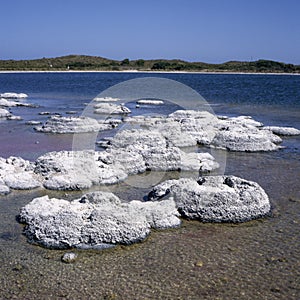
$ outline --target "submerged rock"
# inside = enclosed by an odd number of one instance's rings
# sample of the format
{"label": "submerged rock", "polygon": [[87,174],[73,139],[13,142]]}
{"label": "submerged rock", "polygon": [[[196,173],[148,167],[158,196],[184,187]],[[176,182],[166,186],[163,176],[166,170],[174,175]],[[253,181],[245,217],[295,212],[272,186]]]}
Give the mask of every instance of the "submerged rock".
{"label": "submerged rock", "polygon": [[78,112],[79,111],[75,111],[71,110],[72,111],[66,111],[66,114],[73,115],[73,114],[77,114]]}
{"label": "submerged rock", "polygon": [[8,110],[0,108],[0,118],[5,118],[10,116],[11,114]]}
{"label": "submerged rock", "polygon": [[88,151],[61,151],[59,152],[50,152],[38,158],[35,163],[35,173],[40,174],[44,177],[43,184],[45,188],[56,190],[80,190],[89,188],[93,185],[114,184],[119,182],[127,178],[127,174],[122,166],[115,164],[107,164],[102,161],[98,152]]}
{"label": "submerged rock", "polygon": [[4,98],[0,98],[0,106],[9,107],[23,106],[28,107],[36,107],[35,105],[28,103],[20,102],[16,101],[8,100]]}
{"label": "submerged rock", "polygon": [[84,195],[81,199],[74,200],[70,202],[60,199],[51,199],[47,196],[33,199],[29,204],[22,208],[19,217],[20,221],[27,224],[25,229],[25,233],[29,241],[37,243],[50,248],[70,248],[74,247],[85,248],[94,248],[98,245],[109,244],[109,245],[124,244],[130,244],[144,240],[150,233],[151,228],[162,229],[180,226],[180,220],[173,200],[161,202],[151,202],[147,203],[138,201],[133,201],[129,203],[122,203],[120,199],[112,193],[104,192],[95,192]]}
{"label": "submerged rock", "polygon": [[175,140],[175,134],[172,138],[164,137],[165,133],[157,130],[157,132],[153,126],[153,130],[141,129],[124,130],[117,133],[109,142],[108,149],[124,149],[125,152],[137,153],[142,156],[147,170],[162,171],[182,170],[189,171],[193,171],[197,170],[210,171],[219,167],[219,166],[211,155],[207,156],[203,156],[203,154],[190,153],[186,153],[177,147],[171,146]]}
{"label": "submerged rock", "polygon": [[285,136],[289,136],[300,135],[300,130],[292,127],[287,127],[271,126],[267,126],[263,129],[269,130],[275,134]]}
{"label": "submerged rock", "polygon": [[2,98],[0,98],[0,106],[8,107],[12,107],[16,106],[17,102],[13,101],[10,101],[6,99]]}
{"label": "submerged rock", "polygon": [[22,118],[21,116],[17,116],[11,115],[7,117],[7,120],[15,120],[19,121],[23,119]]}
{"label": "submerged rock", "polygon": [[120,100],[119,98],[109,97],[96,97],[92,100],[98,102],[116,102]]}
{"label": "submerged rock", "polygon": [[28,190],[33,189],[38,187],[42,187],[41,186],[40,180],[39,182],[36,175],[31,171],[21,171],[21,172],[14,174],[6,174],[4,180],[5,183],[9,188],[19,190]]}
{"label": "submerged rock", "polygon": [[265,130],[262,130],[255,126],[242,122],[238,122],[235,120],[227,119],[229,120],[220,120],[218,126],[218,130],[215,135],[214,139],[212,141],[212,145],[219,148],[223,148],[232,151],[245,151],[249,152],[264,151],[273,151],[281,148],[274,143],[278,140]]}
{"label": "submerged rock", "polygon": [[180,170],[187,171],[198,171],[202,173],[208,173],[219,168],[219,164],[215,161],[214,157],[208,153],[186,153],[182,151],[181,150],[181,155]]}
{"label": "submerged rock", "polygon": [[23,190],[33,189],[41,186],[42,178],[37,174],[33,172],[34,165],[29,161],[23,159],[19,157],[10,157],[6,159],[0,157],[0,194],[6,194],[10,192],[10,189]]}
{"label": "submerged rock", "polygon": [[[123,148],[108,147],[107,151],[68,151],[50,152],[41,156],[33,163],[24,160],[24,166],[16,166],[4,159],[0,160],[0,177],[8,188],[19,189],[30,189],[42,186],[47,189],[56,190],[81,190],[90,188],[94,185],[109,185],[118,183],[125,180],[130,175],[146,172],[146,170],[165,171],[179,170],[209,172],[219,167],[218,163],[214,161],[213,157],[207,153],[186,153],[175,147],[166,147],[164,139],[163,141],[164,146],[152,147],[146,144],[129,145]],[[151,135],[149,135],[148,143],[151,143]]]}
{"label": "submerged rock", "polygon": [[53,116],[48,119],[44,125],[34,127],[35,130],[39,132],[50,133],[57,133],[61,134],[72,133],[77,133],[96,132],[101,129],[105,130],[106,129],[111,129],[111,127],[107,124],[101,126],[98,121],[92,118],[84,117],[69,117]]}
{"label": "submerged rock", "polygon": [[160,100],[152,100],[142,99],[140,100],[139,100],[135,103],[139,104],[152,105],[163,105],[164,103],[164,101]]}
{"label": "submerged rock", "polygon": [[5,195],[10,193],[10,189],[5,183],[3,180],[3,179],[0,178],[0,195]]}
{"label": "submerged rock", "polygon": [[174,121],[179,122],[182,133],[190,136],[199,144],[205,145],[209,145],[215,137],[217,130],[216,125],[218,124],[218,120],[216,116],[206,111],[183,110],[179,110],[169,115],[169,118],[173,119]]}
{"label": "submerged rock", "polygon": [[208,176],[200,178],[198,181],[188,178],[182,178],[178,180],[168,180],[154,187],[148,196],[150,200],[157,200],[166,197],[174,199],[179,212],[183,217],[191,219],[197,219],[204,222],[242,222],[257,218],[264,216],[270,212],[270,204],[268,196],[262,188],[255,182],[249,181],[233,176]]}
{"label": "submerged rock", "polygon": [[196,146],[197,144],[197,138],[191,133],[183,129],[182,124],[172,120],[168,120],[168,122],[156,122],[156,124],[151,124],[151,129],[160,132],[161,135],[164,136],[167,141],[168,144],[177,147],[187,147]]}
{"label": "submerged rock", "polygon": [[129,175],[131,175],[145,172],[146,171],[146,167],[145,162],[142,155],[137,152],[129,151],[125,149],[117,149],[109,148],[111,149],[107,149],[107,151],[103,151],[98,153],[98,161],[100,161],[106,164],[111,165],[119,165],[120,168],[124,169],[125,172]]}
{"label": "submerged rock", "polygon": [[109,103],[97,103],[99,104],[95,104],[94,107],[95,108],[94,113],[99,114],[111,115],[112,114],[127,114],[131,113],[131,110],[125,106],[124,105],[120,105]]}
{"label": "submerged rock", "polygon": [[27,120],[25,124],[28,125],[39,125],[43,123],[40,121],[33,120],[29,120],[28,122]]}
{"label": "submerged rock", "polygon": [[162,134],[157,131],[153,131],[140,129],[134,129],[130,130],[123,130],[118,132],[111,140],[111,148],[125,148],[130,146],[134,147],[138,151],[142,151],[149,148],[166,147],[166,139],[162,135]]}
{"label": "submerged rock", "polygon": [[[197,144],[224,149],[232,151],[245,151],[249,152],[262,151],[272,151],[282,148],[276,144],[282,143],[281,138],[269,130],[265,130],[262,123],[255,120],[249,116],[227,117],[218,117],[206,111],[182,110],[178,110],[171,114],[166,118],[160,117],[151,117],[137,116],[123,119],[125,122],[134,125],[139,125],[146,128],[151,131],[158,131],[167,141],[168,145],[179,147],[193,146]],[[297,134],[297,130],[286,130],[285,132]],[[274,129],[274,132],[278,134],[279,130]],[[280,131],[283,135],[283,130]]]}
{"label": "submerged rock", "polygon": [[0,98],[13,99],[23,99],[28,97],[28,95],[24,93],[19,93],[9,92],[5,92],[7,93],[2,93],[0,94]]}
{"label": "submerged rock", "polygon": [[228,118],[221,117],[221,119],[229,121],[232,124],[237,124],[247,126],[262,127],[263,125],[264,124],[255,120],[250,116],[239,116],[237,117],[230,117],[232,118],[226,117]]}

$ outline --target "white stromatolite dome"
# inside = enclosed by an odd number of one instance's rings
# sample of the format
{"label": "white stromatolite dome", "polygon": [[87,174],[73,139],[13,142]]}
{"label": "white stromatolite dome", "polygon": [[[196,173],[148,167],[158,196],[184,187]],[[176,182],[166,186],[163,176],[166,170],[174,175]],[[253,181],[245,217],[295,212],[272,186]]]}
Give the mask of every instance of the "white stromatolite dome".
{"label": "white stromatolite dome", "polygon": [[197,219],[206,222],[242,222],[261,217],[270,212],[270,204],[269,199],[266,193],[257,183],[233,176],[206,176],[197,180],[189,178],[182,178],[178,180],[168,180],[154,187],[149,196],[150,200],[160,199],[166,196],[174,198],[177,207],[182,216],[191,219]]}
{"label": "white stromatolite dome", "polygon": [[169,200],[161,202],[148,202],[132,201],[128,203],[122,203],[120,199],[112,193],[106,192],[95,192],[84,195],[81,199],[74,200],[71,202],[61,199],[51,199],[47,196],[36,198],[20,210],[19,220],[26,224],[25,233],[29,241],[37,243],[50,248],[70,248],[74,247],[83,248],[107,247],[107,245],[126,244],[130,244],[144,240],[150,234],[151,228],[160,229],[175,227],[179,226],[181,222],[173,200]]}

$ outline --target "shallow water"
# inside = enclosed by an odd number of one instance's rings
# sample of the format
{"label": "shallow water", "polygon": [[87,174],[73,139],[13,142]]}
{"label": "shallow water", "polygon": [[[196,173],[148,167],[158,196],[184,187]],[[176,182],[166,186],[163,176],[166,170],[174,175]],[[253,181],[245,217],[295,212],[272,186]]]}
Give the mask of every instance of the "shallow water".
{"label": "shallow water", "polygon": [[[40,190],[28,191],[16,191],[0,198],[0,299],[7,299],[281,299],[300,299],[300,293],[300,178],[300,137],[284,138],[285,149],[270,153],[220,153],[219,157],[226,160],[226,174],[231,174],[258,182],[268,194],[273,208],[271,216],[242,224],[206,224],[194,221],[183,221],[181,228],[161,231],[153,231],[146,241],[139,244],[102,251],[75,251],[79,256],[75,264],[63,264],[60,257],[67,251],[51,250],[28,244],[22,233],[23,226],[16,221],[19,209],[35,197],[47,194],[51,197],[60,197],[72,200],[85,192],[60,192]],[[299,128],[299,76],[275,77],[241,77],[233,75],[210,75],[202,76],[178,74],[177,78],[174,74],[168,76],[190,84],[195,90],[206,85],[212,103],[221,103],[213,107],[219,114],[249,114],[268,124],[294,126]],[[25,92],[30,95],[28,102],[43,103],[43,107],[36,109],[13,108],[14,113],[28,119],[46,119],[46,116],[39,116],[37,111],[50,110],[64,112],[71,109],[70,101],[80,109],[85,101],[97,94],[96,89],[108,87],[110,83],[119,82],[125,78],[135,78],[136,74],[114,74],[105,79],[105,75],[76,74],[71,85],[70,77],[47,75],[11,74],[3,85],[3,74],[0,74],[1,92],[10,91]],[[2,121],[0,125],[0,156],[17,155],[33,159],[47,151],[71,148],[72,136],[47,135],[34,132],[31,126],[25,126],[24,122]],[[143,198],[147,193],[149,187],[139,188],[127,182],[108,188],[126,200]],[[279,98],[285,85],[289,86],[286,105],[261,103],[264,94],[270,102],[271,91],[262,88],[269,85],[278,87],[273,93],[273,98]],[[163,175],[175,178],[182,175],[177,173],[156,174],[152,172],[138,177],[139,181],[150,181],[151,176]],[[227,100],[228,95],[238,95],[245,101]],[[256,99],[251,106],[246,97]],[[94,186],[94,190],[105,188]]]}
{"label": "shallow water", "polygon": [[[22,233],[22,226],[16,222],[15,218],[20,208],[34,197],[44,195],[46,191],[16,192],[0,199],[1,222],[0,247],[1,292],[2,298],[37,299],[161,299],[298,299],[300,294],[300,268],[299,233],[300,193],[299,188],[300,160],[276,159],[276,154],[228,154],[228,173],[259,182],[269,195],[273,207],[272,216],[262,219],[241,224],[205,224],[194,221],[184,221],[181,228],[162,231],[154,231],[146,241],[140,244],[103,251],[76,251],[79,256],[75,264],[67,265],[59,261],[65,251],[49,250],[28,244]],[[72,199],[78,197],[80,192],[68,193],[67,198]],[[63,192],[48,192],[51,196],[66,196]]]}

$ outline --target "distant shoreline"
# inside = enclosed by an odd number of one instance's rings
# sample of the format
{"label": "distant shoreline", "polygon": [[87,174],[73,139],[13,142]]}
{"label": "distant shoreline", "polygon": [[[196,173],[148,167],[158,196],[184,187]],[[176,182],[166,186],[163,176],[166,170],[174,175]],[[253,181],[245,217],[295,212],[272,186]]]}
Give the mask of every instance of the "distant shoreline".
{"label": "distant shoreline", "polygon": [[221,63],[190,62],[178,59],[154,59],[146,60],[142,59],[134,60],[130,60],[126,58],[122,60],[113,60],[98,56],[76,55],[67,55],[51,58],[44,57],[39,59],[19,60],[0,60],[0,71],[5,72],[21,72],[25,71],[34,72],[75,72],[106,72],[121,73],[125,72],[134,73],[134,72],[160,74],[179,73],[198,74],[286,74],[300,74],[300,65],[295,65],[271,60],[261,59],[254,61],[229,61]]}
{"label": "distant shoreline", "polygon": [[135,73],[166,74],[208,74],[216,75],[214,74],[235,75],[290,75],[295,76],[300,75],[300,73],[296,73],[266,72],[231,72],[223,71],[219,72],[215,71],[191,71],[193,72],[185,71],[163,71],[143,70],[145,71],[139,70],[124,70],[120,71],[108,70],[64,70],[66,71],[58,70],[43,70],[45,71],[39,70],[0,70],[0,74],[4,74],[35,73],[131,73]]}

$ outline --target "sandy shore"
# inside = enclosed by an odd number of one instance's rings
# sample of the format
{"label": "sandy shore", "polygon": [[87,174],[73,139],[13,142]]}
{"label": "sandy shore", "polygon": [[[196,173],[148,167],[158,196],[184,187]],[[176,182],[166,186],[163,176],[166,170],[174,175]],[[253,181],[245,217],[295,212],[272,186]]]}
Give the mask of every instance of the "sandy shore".
{"label": "sandy shore", "polygon": [[20,73],[139,73],[144,74],[142,73],[159,74],[216,74],[237,75],[291,75],[295,76],[300,75],[300,73],[270,73],[248,72],[221,72],[201,71],[197,72],[179,71],[163,71],[141,70],[126,70],[120,71],[106,70],[67,70],[63,71],[59,70],[53,71],[49,70],[41,71],[34,71],[36,70],[28,71],[21,71],[23,70],[17,71],[11,71],[7,70],[9,71],[0,71],[0,74],[7,74],[11,73],[15,74]]}

